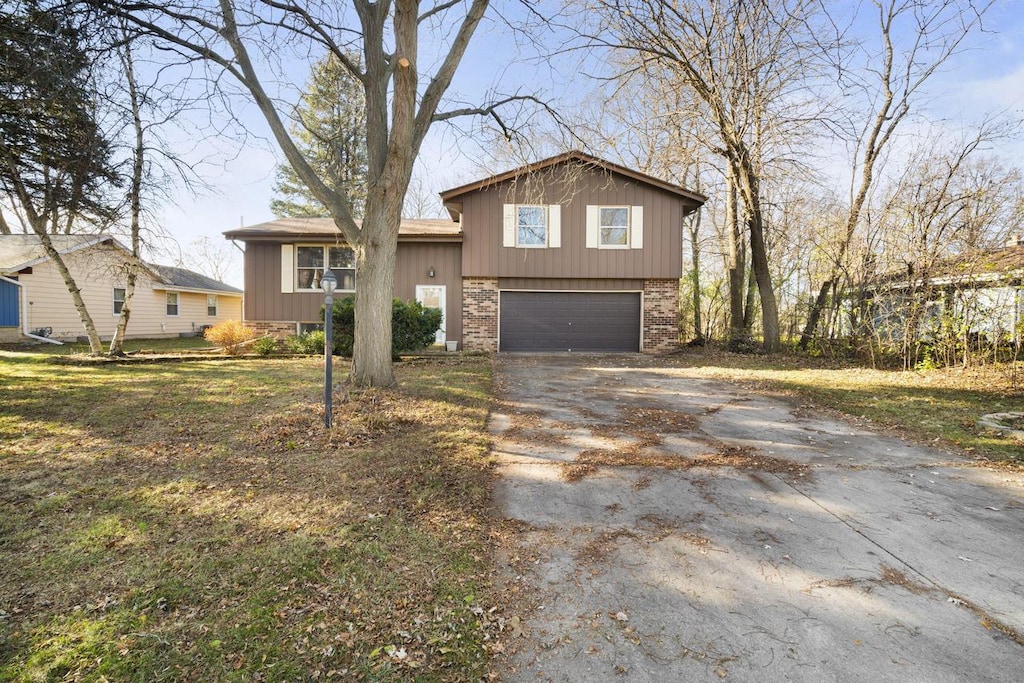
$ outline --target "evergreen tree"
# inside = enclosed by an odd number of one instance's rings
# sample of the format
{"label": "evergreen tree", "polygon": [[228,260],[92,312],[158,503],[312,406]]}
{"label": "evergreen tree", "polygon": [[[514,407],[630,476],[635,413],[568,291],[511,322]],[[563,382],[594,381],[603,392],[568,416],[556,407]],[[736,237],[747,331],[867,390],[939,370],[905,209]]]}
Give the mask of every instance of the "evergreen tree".
{"label": "evergreen tree", "polygon": [[[349,198],[349,209],[355,217],[362,217],[365,199],[367,168],[365,101],[362,86],[332,53],[313,66],[309,83],[296,108],[291,131],[293,138],[312,166],[332,189],[345,189]],[[316,199],[289,164],[283,163],[277,168],[276,198],[271,201],[271,209],[277,217],[314,217],[331,216],[330,211]],[[358,56],[351,56],[352,62],[358,62]]]}

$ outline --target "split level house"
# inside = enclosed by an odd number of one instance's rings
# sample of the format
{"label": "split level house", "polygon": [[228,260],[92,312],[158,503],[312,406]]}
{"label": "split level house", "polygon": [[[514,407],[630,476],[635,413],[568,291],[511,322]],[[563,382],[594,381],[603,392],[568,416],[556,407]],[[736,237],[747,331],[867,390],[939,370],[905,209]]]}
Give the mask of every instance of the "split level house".
{"label": "split level house", "polygon": [[[441,192],[441,197],[450,219],[401,221],[393,296],[443,310],[443,324],[437,340],[469,350],[497,351],[664,352],[678,348],[679,292],[684,218],[699,209],[707,198],[684,188],[580,152],[571,152]],[[329,218],[286,218],[226,232],[225,238],[245,242],[245,320],[248,325],[276,335],[297,334],[319,325],[323,298],[318,282],[325,265],[339,278],[339,296],[358,291],[359,279],[352,253]]]}
{"label": "split level house", "polygon": [[[0,235],[0,342],[18,342],[40,337],[55,340],[72,341],[84,335],[84,328],[67,287],[55,263],[48,257],[36,234]],[[126,337],[131,338],[169,337],[199,333],[206,327],[230,319],[241,320],[242,290],[183,268],[146,264],[138,274]],[[52,235],[51,240],[73,277],[101,338],[106,341],[112,337],[125,299],[127,266],[131,253],[114,238],[106,235]]]}

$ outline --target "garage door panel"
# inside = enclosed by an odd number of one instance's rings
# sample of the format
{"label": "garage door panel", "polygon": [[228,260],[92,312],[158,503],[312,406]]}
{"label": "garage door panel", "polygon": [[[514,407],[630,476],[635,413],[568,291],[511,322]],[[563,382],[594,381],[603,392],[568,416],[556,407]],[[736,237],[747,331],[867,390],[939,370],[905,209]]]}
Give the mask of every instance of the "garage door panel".
{"label": "garage door panel", "polygon": [[523,351],[638,352],[640,344],[640,294],[633,292],[516,292],[502,291],[500,297],[500,351]]}

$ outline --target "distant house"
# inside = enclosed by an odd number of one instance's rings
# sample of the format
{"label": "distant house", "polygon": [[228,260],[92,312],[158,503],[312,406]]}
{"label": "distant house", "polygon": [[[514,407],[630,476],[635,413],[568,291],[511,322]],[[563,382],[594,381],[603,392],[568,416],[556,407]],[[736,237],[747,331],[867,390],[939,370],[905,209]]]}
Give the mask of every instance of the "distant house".
{"label": "distant house", "polygon": [[906,271],[891,273],[865,284],[864,291],[876,335],[896,342],[905,334],[905,328],[912,315],[920,321],[918,333],[924,341],[934,336],[943,324],[954,325],[958,334],[976,339],[980,337],[993,342],[1021,342],[1024,334],[1024,238],[1013,238],[1004,248],[972,252],[938,262],[923,272]]}
{"label": "distant house", "polygon": [[[682,235],[685,216],[699,209],[707,198],[681,187],[580,152],[570,152],[440,193],[451,220],[403,220],[399,232],[394,296],[442,309],[445,321],[438,341],[456,342],[468,350],[509,351],[665,352],[678,347],[679,282],[682,275]],[[245,320],[248,325],[277,334],[294,334],[319,324],[323,297],[317,288],[325,264],[338,276],[341,293],[355,292],[359,284],[353,255],[330,219],[280,219],[224,233],[228,239],[245,241]]]}
{"label": "distant house", "polygon": [[[35,235],[0,235],[0,341],[15,342],[38,336],[61,340],[73,340],[84,335],[84,329],[64,281]],[[147,264],[138,276],[127,334],[129,338],[166,337],[195,332],[224,320],[241,318],[241,290],[185,269]],[[131,253],[114,238],[103,235],[52,235],[51,240],[73,276],[102,339],[107,340],[113,335],[125,296],[127,258]]]}

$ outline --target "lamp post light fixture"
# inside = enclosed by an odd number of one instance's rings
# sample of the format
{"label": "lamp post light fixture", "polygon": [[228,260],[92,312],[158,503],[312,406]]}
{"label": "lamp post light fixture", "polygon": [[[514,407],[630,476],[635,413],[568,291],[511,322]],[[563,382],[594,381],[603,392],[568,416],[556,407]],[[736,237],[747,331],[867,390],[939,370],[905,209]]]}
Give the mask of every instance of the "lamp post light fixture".
{"label": "lamp post light fixture", "polygon": [[331,429],[332,417],[332,392],[333,348],[332,333],[333,311],[333,295],[337,286],[337,278],[329,269],[324,271],[319,284],[325,295],[325,309],[324,313],[325,329],[325,392],[324,396],[325,410],[324,424],[327,429]]}

